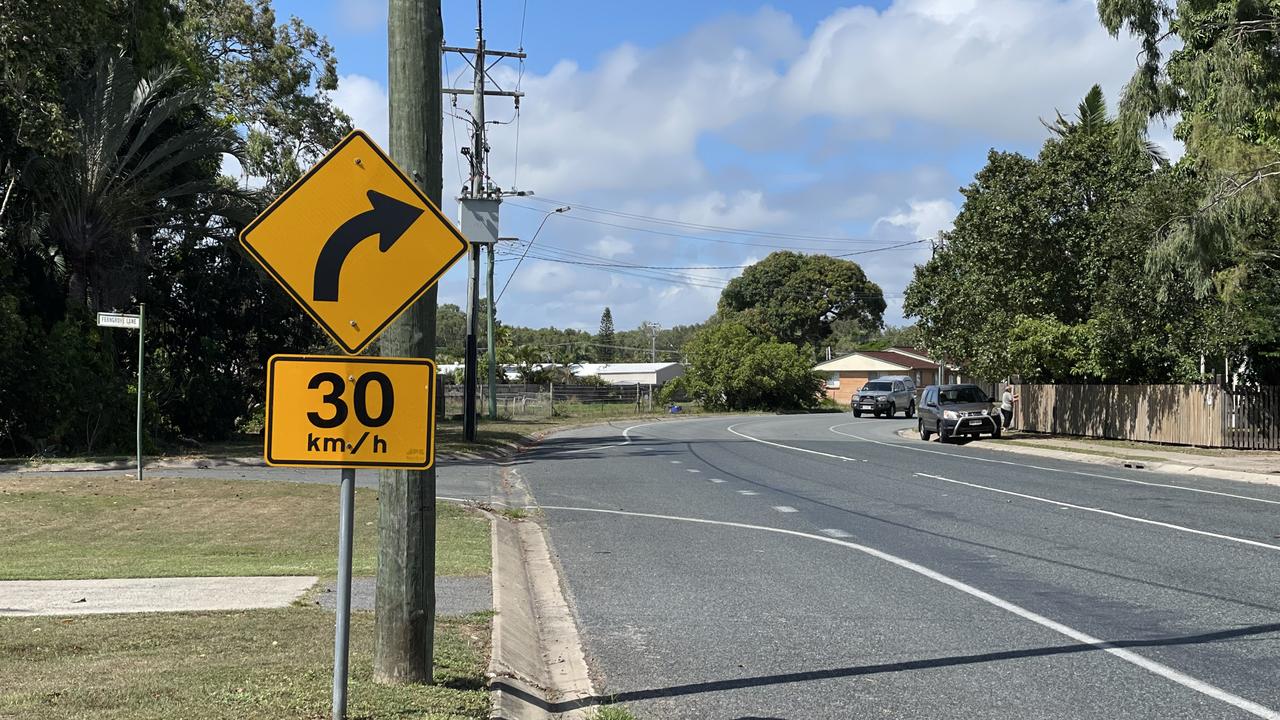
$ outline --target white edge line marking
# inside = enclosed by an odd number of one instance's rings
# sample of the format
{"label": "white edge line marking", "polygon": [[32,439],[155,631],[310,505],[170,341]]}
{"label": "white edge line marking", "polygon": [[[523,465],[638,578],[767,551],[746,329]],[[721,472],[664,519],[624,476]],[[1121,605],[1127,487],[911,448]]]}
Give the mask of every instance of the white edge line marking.
{"label": "white edge line marking", "polygon": [[781,513],[795,513],[799,511],[796,508],[789,506],[773,506],[773,509]]}
{"label": "white edge line marking", "polygon": [[886,442],[839,431],[838,428],[861,423],[843,423],[832,426],[827,430],[836,434],[876,444],[974,461],[1009,465],[1058,473],[1073,474],[1082,476],[1113,480],[1127,483],[1228,497],[1262,503],[1280,505],[1280,501],[1254,497],[1250,496],[1163,483],[1152,482],[1088,472],[1047,467],[1005,460],[986,458],[916,447],[903,443]]}
{"label": "white edge line marking", "polygon": [[988,486],[948,478],[936,475],[916,472],[913,475],[1008,495],[1034,501],[1056,505],[1062,508],[1070,508],[1181,531],[1185,532],[1273,550],[1280,550],[1280,546],[1186,527],[1169,523],[1123,514],[1099,508],[1094,508]]}
{"label": "white edge line marking", "polygon": [[[919,473],[913,473],[917,475],[990,491],[1097,513],[1137,522],[1258,547],[1270,550],[1280,550],[1280,546],[1191,528],[1187,527],[1123,514],[1098,508],[1090,508],[1050,499],[1018,493],[1011,491]],[[727,429],[734,434],[747,439],[782,448],[846,460],[849,458],[758,439],[733,430],[736,425]],[[897,443],[886,443],[857,437],[877,444],[899,447]],[[953,457],[962,457],[943,452],[926,451]],[[854,436],[832,430],[838,434]],[[901,446],[910,449],[920,449]]]}
{"label": "white edge line marking", "polygon": [[950,587],[1080,643],[1101,650],[1158,676],[1267,720],[1280,720],[1280,713],[1258,703],[1233,694],[1206,682],[1134,652],[1099,639],[921,565],[870,547],[844,540],[791,530],[735,522],[676,516],[578,507],[554,506],[540,506],[546,510],[575,511],[687,522],[762,531],[804,538],[846,547],[885,561]]}
{"label": "white edge line marking", "polygon": [[677,420],[662,420],[649,422],[633,425],[623,429],[622,434],[625,441],[618,443],[612,443],[601,445],[556,452],[551,454],[568,454],[598,450],[616,447],[622,447],[631,444],[634,439],[630,436],[631,431],[639,428],[662,424],[666,424],[699,420],[711,420],[717,418],[684,418]]}

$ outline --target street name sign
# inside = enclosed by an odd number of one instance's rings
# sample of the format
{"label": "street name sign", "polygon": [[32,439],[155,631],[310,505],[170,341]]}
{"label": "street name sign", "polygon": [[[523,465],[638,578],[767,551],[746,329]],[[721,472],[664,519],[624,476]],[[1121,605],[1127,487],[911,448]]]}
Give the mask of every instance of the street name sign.
{"label": "street name sign", "polygon": [[136,314],[114,313],[99,312],[97,316],[97,325],[104,327],[113,327],[135,329],[140,328],[141,321],[140,316]]}
{"label": "street name sign", "polygon": [[359,354],[400,314],[432,286],[448,268],[468,251],[467,241],[439,210],[364,132],[356,129],[260,214],[240,235],[241,244],[334,340],[346,353]]}
{"label": "street name sign", "polygon": [[268,360],[265,459],[270,465],[348,468],[358,467],[428,469],[434,461],[434,411],[436,365],[429,359],[295,355],[276,355]]}

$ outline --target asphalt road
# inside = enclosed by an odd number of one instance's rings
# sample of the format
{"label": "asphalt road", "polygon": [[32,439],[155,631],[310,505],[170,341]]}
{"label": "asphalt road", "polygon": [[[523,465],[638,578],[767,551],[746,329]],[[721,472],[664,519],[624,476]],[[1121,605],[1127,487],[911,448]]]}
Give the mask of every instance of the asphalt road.
{"label": "asphalt road", "polygon": [[542,507],[601,691],[646,718],[1280,718],[1280,489],[1101,467],[898,438],[905,420],[856,420],[847,414],[690,420],[581,430],[550,438],[511,466]]}

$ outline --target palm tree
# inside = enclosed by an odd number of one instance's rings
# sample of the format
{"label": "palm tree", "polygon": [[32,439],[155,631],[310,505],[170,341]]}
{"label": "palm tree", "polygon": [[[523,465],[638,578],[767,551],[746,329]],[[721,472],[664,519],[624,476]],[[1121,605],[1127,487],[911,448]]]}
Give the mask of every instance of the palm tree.
{"label": "palm tree", "polygon": [[[1056,118],[1052,123],[1041,119],[1041,123],[1054,135],[1060,138],[1065,138],[1072,133],[1081,133],[1091,135],[1114,128],[1115,120],[1108,118],[1108,110],[1101,86],[1094,84],[1079,104],[1075,118],[1067,118],[1059,111],[1055,110]],[[1143,150],[1154,166],[1168,167],[1169,162],[1160,146],[1148,139],[1144,141]]]}
{"label": "palm tree", "polygon": [[215,123],[203,108],[201,93],[183,81],[177,68],[164,68],[147,77],[138,77],[129,59],[122,54],[101,57],[89,82],[67,102],[71,114],[79,118],[75,151],[64,157],[37,159],[31,182],[53,249],[66,269],[68,306],[85,305],[91,312],[114,306],[137,294],[151,237],[183,227],[207,230],[212,217],[229,210],[228,198],[243,195],[218,183],[217,168],[224,153],[237,154],[241,142],[231,129]]}

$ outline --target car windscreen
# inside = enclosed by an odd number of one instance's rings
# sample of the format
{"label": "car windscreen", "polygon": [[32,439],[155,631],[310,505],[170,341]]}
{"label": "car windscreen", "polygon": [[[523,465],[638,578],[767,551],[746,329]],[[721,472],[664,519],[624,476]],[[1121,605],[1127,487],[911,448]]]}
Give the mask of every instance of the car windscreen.
{"label": "car windscreen", "polygon": [[892,391],[892,383],[888,382],[868,382],[863,386],[863,390],[870,391]]}
{"label": "car windscreen", "polygon": [[940,404],[983,403],[991,401],[979,387],[958,387],[960,388],[942,389],[939,391],[940,399]]}

